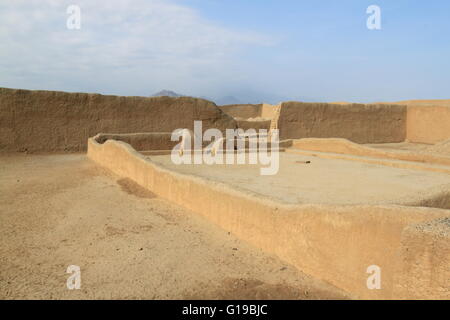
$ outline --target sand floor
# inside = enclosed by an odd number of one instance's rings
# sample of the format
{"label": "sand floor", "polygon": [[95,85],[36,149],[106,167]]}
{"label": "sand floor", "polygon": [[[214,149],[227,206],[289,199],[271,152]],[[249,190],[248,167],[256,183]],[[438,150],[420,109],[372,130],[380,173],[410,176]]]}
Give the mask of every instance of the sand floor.
{"label": "sand floor", "polygon": [[[220,229],[194,214],[162,200],[128,180],[119,178],[105,171],[80,154],[62,155],[0,155],[0,299],[82,299],[86,298],[113,299],[171,299],[188,298],[211,299],[315,299],[344,298],[343,294],[335,288],[301,273],[291,266],[239,240],[225,230]],[[66,286],[68,265],[78,265],[81,269],[81,290],[68,290]]]}
{"label": "sand floor", "polygon": [[149,156],[148,158],[159,164],[176,171],[201,177],[213,181],[223,182],[235,188],[252,192],[274,200],[292,204],[297,203],[330,204],[405,204],[426,195],[431,198],[442,191],[450,193],[450,175],[443,173],[396,168],[347,160],[329,159],[280,152],[280,159],[279,172],[274,176],[260,176],[260,165],[203,165],[175,165],[168,155]]}
{"label": "sand floor", "polygon": [[421,152],[425,150],[431,146],[428,144],[410,143],[406,142],[402,142],[400,143],[393,143],[371,144],[365,144],[365,146],[377,149],[379,149],[387,151],[404,151]]}

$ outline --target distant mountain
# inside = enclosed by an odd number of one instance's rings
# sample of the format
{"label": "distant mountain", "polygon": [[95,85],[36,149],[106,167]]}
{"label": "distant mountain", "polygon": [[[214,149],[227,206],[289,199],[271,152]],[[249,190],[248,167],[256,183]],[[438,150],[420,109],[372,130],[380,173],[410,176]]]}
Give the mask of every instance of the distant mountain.
{"label": "distant mountain", "polygon": [[155,97],[160,97],[164,96],[173,97],[183,97],[184,95],[179,94],[173,91],[167,90],[163,90],[161,91],[156,93],[150,96]]}
{"label": "distant mountain", "polygon": [[220,106],[224,105],[237,104],[241,104],[244,102],[233,96],[226,96],[219,98],[215,98],[204,96],[200,96],[201,99],[210,100],[208,101],[213,101],[216,105]]}
{"label": "distant mountain", "polygon": [[[199,98],[207,100],[212,101],[219,106],[237,104],[256,104],[263,103],[277,104],[281,102],[288,101],[320,102],[320,100],[308,97],[292,96],[285,96],[270,94],[266,92],[248,91],[236,92],[237,95],[215,96],[217,97],[205,96],[200,96]],[[184,97],[187,95],[180,94],[170,90],[163,90],[159,92],[152,95],[152,97],[159,97],[163,96],[174,97]]]}

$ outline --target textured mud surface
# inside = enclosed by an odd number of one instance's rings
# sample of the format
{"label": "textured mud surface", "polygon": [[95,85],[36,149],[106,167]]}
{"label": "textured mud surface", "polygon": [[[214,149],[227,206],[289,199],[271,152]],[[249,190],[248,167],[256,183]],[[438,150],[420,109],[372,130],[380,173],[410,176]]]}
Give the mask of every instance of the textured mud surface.
{"label": "textured mud surface", "polygon": [[[62,299],[106,298],[169,299],[191,298],[204,299],[318,299],[343,298],[342,293],[336,289],[299,272],[293,267],[239,240],[225,230],[220,229],[191,213],[156,197],[150,192],[142,189],[131,181],[114,176],[97,167],[83,155],[9,155],[0,157],[0,299],[37,299],[41,298]],[[70,275],[65,271],[69,265],[78,265],[81,269],[81,290],[68,290],[65,283]]]}

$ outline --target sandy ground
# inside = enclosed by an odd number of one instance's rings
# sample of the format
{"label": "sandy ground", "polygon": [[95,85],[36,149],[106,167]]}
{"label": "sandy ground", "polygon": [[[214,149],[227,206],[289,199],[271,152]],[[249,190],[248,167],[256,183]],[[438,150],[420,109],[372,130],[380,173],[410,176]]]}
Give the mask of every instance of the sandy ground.
{"label": "sandy ground", "polygon": [[[301,273],[291,266],[239,240],[225,230],[220,229],[192,213],[166,202],[128,180],[119,178],[105,171],[80,154],[66,155],[16,155],[0,156],[0,299],[62,299],[106,298],[123,299],[133,298],[156,299],[196,298],[201,299],[315,299],[344,298],[343,294],[336,289]],[[81,269],[81,290],[68,290],[65,285],[69,275],[65,271],[69,265],[78,265]]]}
{"label": "sandy ground", "polygon": [[285,153],[281,152],[280,159],[279,172],[274,176],[260,176],[260,165],[206,165],[174,165],[169,155],[149,156],[151,160],[173,170],[180,172],[198,176],[214,181],[225,182],[234,188],[253,192],[264,197],[287,203],[342,204],[405,204],[425,195],[432,198],[441,192],[450,192],[450,175],[441,173],[408,169],[402,169],[353,161],[333,159],[324,159],[317,157]]}
{"label": "sandy ground", "polygon": [[404,151],[421,152],[425,150],[431,146],[431,145],[427,144],[423,144],[404,142],[400,142],[402,143],[393,143],[371,144],[365,144],[365,146],[378,149],[389,151],[395,150],[396,151]]}
{"label": "sandy ground", "polygon": [[400,143],[376,144],[368,144],[365,146],[386,150],[388,151],[393,150],[403,150],[416,152],[421,153],[426,153],[432,155],[450,156],[450,139],[434,144],[435,145],[425,144],[410,143],[406,142]]}

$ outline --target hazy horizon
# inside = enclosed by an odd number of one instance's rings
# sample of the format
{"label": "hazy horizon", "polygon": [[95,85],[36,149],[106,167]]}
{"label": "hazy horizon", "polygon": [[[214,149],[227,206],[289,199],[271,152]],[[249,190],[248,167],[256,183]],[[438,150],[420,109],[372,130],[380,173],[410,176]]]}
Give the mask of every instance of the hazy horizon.
{"label": "hazy horizon", "polygon": [[[367,1],[363,0],[325,1],[281,1],[215,0],[118,0],[106,1],[71,0],[18,0],[0,4],[0,87],[123,95],[148,96],[165,89],[189,96],[204,97],[214,100],[232,96],[244,103],[268,102],[275,103],[288,100],[370,102],[421,99],[450,99],[450,40],[450,2],[441,0],[430,3],[419,1]],[[377,5],[381,10],[381,30],[369,30],[366,25],[369,15],[365,10],[371,5]],[[72,30],[66,26],[69,5],[77,5],[81,10],[81,28]]]}

